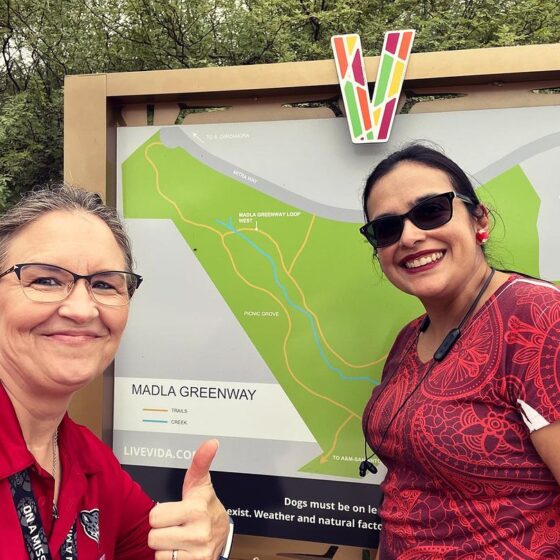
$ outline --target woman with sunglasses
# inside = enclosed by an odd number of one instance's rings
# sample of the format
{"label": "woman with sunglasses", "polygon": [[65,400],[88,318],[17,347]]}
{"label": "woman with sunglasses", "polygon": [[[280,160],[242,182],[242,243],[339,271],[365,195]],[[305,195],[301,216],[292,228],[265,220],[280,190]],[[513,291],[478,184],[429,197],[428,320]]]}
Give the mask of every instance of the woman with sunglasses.
{"label": "woman with sunglasses", "polygon": [[[372,245],[386,278],[399,289],[420,299],[427,313],[402,329],[386,361],[380,385],[374,391],[363,415],[363,429],[370,447],[387,467],[380,513],[383,523],[378,556],[382,559],[560,559],[560,288],[542,281],[491,269],[482,250],[490,232],[488,210],[480,203],[465,173],[449,157],[417,143],[389,156],[377,166],[368,179],[362,198],[367,224],[360,229]],[[367,456],[360,470],[374,470]]]}
{"label": "woman with sunglasses", "polygon": [[216,560],[223,551],[229,527],[227,514],[213,491],[208,469],[218,446],[216,440],[204,443],[199,449],[185,477],[181,501],[156,505],[120,466],[112,451],[84,427],[71,421],[66,412],[73,394],[103,372],[113,360],[127,321],[129,302],[143,279],[132,271],[131,245],[116,212],[103,204],[98,195],[74,188],[65,186],[34,191],[0,217],[0,558],[44,560],[50,559],[133,560]]}

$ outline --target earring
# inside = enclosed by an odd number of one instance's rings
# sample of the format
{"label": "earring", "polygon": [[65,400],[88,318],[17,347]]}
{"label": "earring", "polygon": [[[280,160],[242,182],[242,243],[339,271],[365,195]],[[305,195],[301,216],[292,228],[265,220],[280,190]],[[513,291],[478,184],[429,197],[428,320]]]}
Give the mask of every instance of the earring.
{"label": "earring", "polygon": [[488,240],[489,239],[489,235],[487,231],[481,229],[477,231],[475,235],[477,243],[481,245],[485,244]]}

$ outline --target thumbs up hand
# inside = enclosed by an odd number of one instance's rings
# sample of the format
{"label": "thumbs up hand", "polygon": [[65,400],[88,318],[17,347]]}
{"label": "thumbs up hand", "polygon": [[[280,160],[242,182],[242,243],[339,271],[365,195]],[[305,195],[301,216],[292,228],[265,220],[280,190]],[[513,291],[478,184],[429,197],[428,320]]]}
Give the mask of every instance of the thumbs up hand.
{"label": "thumbs up hand", "polygon": [[209,470],[219,445],[217,440],[210,440],[203,443],[197,450],[185,476],[182,491],[182,501],[176,502],[160,503],[151,510],[149,520],[152,528],[148,538],[148,545],[156,551],[154,560],[217,560],[225,544],[229,528],[229,521],[227,513],[216,495],[212,485]]}

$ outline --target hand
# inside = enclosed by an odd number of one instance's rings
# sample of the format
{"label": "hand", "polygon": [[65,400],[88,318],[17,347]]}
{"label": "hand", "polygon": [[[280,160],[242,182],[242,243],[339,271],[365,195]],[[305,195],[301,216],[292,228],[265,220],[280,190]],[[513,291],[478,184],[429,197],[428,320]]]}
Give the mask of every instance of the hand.
{"label": "hand", "polygon": [[148,538],[148,545],[156,551],[155,560],[172,560],[172,551],[177,550],[176,560],[216,560],[222,551],[228,534],[229,526],[228,515],[216,495],[212,485],[209,470],[219,445],[218,440],[210,440],[203,443],[197,450],[185,476],[182,491],[182,501],[176,502],[160,503],[151,510],[149,520],[152,528]]}

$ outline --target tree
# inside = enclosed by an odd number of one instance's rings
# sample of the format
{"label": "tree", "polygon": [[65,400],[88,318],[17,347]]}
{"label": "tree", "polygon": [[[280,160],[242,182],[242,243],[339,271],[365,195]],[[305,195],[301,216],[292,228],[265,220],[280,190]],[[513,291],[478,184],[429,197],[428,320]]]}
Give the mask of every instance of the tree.
{"label": "tree", "polygon": [[556,0],[144,0],[5,0],[0,0],[0,28],[2,35],[2,59],[0,63],[0,209],[36,184],[60,179],[62,174],[62,92],[64,76],[69,74],[201,67],[213,65],[237,65],[331,58],[330,38],[333,34],[360,32],[366,56],[379,54],[384,32],[389,29],[413,28],[417,30],[414,52],[554,42],[560,41],[560,3]]}

